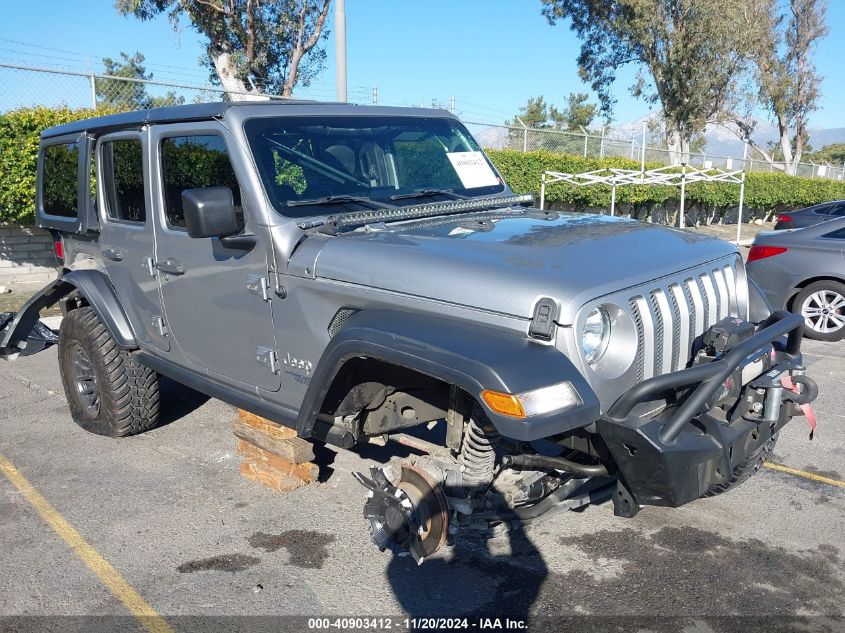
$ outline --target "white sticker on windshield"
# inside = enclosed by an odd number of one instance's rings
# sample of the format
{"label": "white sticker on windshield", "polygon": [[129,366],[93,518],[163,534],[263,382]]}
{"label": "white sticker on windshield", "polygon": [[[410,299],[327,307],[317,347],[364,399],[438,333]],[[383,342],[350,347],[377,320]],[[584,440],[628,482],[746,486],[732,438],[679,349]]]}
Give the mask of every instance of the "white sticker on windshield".
{"label": "white sticker on windshield", "polygon": [[473,151],[469,152],[451,152],[446,154],[456,172],[464,188],[469,189],[481,187],[494,186],[500,184],[499,180],[495,173],[491,168],[482,152],[478,151]]}

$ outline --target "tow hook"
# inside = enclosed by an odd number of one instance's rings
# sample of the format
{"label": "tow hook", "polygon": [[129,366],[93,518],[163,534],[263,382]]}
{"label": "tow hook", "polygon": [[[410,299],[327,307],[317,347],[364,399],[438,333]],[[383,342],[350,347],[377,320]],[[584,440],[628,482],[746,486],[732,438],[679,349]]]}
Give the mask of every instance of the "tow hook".
{"label": "tow hook", "polygon": [[[806,418],[811,430],[810,431],[809,440],[813,439],[817,423],[816,417],[811,405],[811,402],[815,400],[818,394],[818,387],[815,381],[811,378],[805,375],[793,375],[795,376],[784,375],[781,380],[783,388],[787,391],[784,394],[784,400],[788,400],[798,406],[798,407]],[[803,389],[799,388],[803,385]]]}
{"label": "tow hook", "polygon": [[775,367],[751,383],[750,387],[762,395],[762,402],[758,401],[754,403],[753,410],[761,416],[753,420],[759,423],[766,422],[775,423],[780,416],[783,403],[791,403],[796,406],[788,412],[789,416],[797,415],[798,411],[806,417],[811,429],[810,439],[813,439],[816,423],[816,418],[810,404],[818,396],[818,387],[814,380],[806,375]]}

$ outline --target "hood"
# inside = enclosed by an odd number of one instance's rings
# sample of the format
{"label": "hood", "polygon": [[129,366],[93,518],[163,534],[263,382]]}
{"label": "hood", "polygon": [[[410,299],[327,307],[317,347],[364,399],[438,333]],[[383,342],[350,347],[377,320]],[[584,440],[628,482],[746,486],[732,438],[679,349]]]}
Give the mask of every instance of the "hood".
{"label": "hood", "polygon": [[315,263],[315,276],[531,319],[534,303],[541,297],[551,297],[559,302],[558,323],[570,326],[578,309],[587,301],[729,255],[737,250],[729,243],[696,233],[602,215],[575,213],[549,213],[533,210],[523,213],[466,215],[389,225],[377,230],[360,230],[340,235],[325,242]]}

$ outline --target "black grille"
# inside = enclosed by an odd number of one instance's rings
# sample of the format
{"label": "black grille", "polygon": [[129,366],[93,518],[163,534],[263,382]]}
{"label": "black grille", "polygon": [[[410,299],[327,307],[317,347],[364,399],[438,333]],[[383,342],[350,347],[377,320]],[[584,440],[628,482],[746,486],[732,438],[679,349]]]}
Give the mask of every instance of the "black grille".
{"label": "black grille", "polygon": [[341,308],[333,317],[328,327],[328,332],[330,337],[334,337],[340,330],[351,315],[357,311],[355,308]]}

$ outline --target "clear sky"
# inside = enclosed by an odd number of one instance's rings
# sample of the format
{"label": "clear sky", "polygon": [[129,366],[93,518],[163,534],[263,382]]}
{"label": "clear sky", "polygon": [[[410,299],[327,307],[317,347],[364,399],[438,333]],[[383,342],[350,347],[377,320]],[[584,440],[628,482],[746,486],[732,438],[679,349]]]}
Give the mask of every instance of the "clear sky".
{"label": "clear sky", "polygon": [[[509,117],[531,96],[543,94],[549,102],[560,104],[570,91],[590,92],[577,78],[575,61],[580,44],[566,25],[549,26],[541,15],[539,0],[429,0],[422,2],[387,0],[347,0],[348,76],[351,96],[359,100],[369,99],[371,88],[377,85],[381,104],[430,104],[433,98],[445,104],[453,94],[460,114],[467,120],[498,121]],[[102,56],[117,56],[120,51],[142,51],[155,78],[205,84],[209,74],[198,64],[203,52],[198,35],[185,23],[177,34],[164,17],[145,23],[118,15],[110,0],[32,0],[6,3],[0,28],[0,61],[22,61],[30,64],[63,65],[79,68],[87,64],[84,56],[26,47],[8,40],[92,55],[95,65]],[[845,127],[842,105],[845,101],[845,0],[831,0],[828,17],[830,34],[817,53],[817,64],[824,77],[820,110],[812,115],[811,127]],[[621,73],[615,92],[618,99],[614,120],[628,123],[648,113],[650,106],[628,94],[634,70]],[[334,95],[334,50],[332,37],[328,38],[328,65],[306,96],[331,99]]]}

